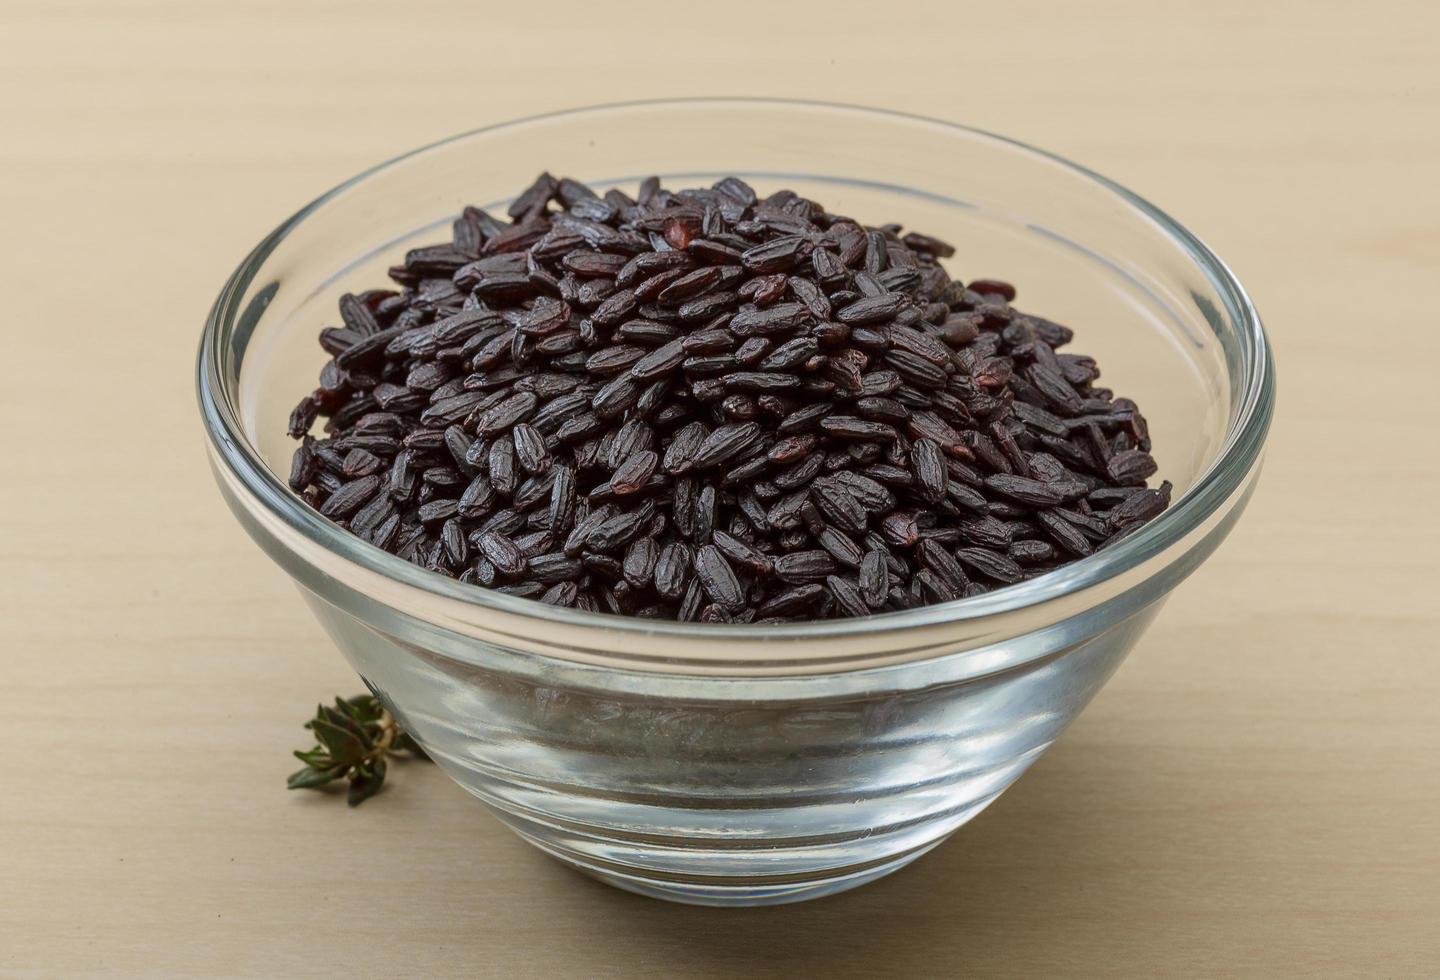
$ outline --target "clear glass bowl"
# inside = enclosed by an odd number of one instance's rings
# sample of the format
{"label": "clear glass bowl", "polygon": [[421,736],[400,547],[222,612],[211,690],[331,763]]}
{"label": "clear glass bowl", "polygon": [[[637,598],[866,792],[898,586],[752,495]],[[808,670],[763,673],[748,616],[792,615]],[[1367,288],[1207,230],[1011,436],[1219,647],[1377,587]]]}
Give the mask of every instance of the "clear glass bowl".
{"label": "clear glass bowl", "polygon": [[[261,547],[296,580],[307,602],[357,670],[445,770],[513,829],[546,852],[622,888],[673,900],[722,906],[796,901],[850,888],[894,870],[930,849],[989,804],[1053,742],[1117,667],[1172,589],[1214,550],[1237,519],[1256,481],[1275,391],[1270,353],[1256,311],[1228,269],[1197,239],[1156,208],[1084,168],[996,136],[919,117],[828,104],[732,99],[631,103],[535,117],[462,135],[369,170],[316,200],[268,236],[235,271],[216,302],[201,341],[198,386],[214,472],[228,505]],[[956,244],[947,268],[962,280],[988,275],[1017,282],[1020,307],[1076,327],[1075,351],[1096,355],[1110,385],[1138,401],[1149,418],[1161,472],[1180,492],[1168,513],[1120,543],[1057,572],[969,600],[869,618],[767,627],[660,623],[559,609],[490,592],[429,573],[359,541],[307,508],[284,484],[293,444],[285,435],[287,413],[324,363],[315,339],[342,293],[385,284],[384,270],[410,247],[446,237],[449,222],[467,202],[499,207],[543,168],[602,186],[631,187],[653,172],[673,186],[693,186],[738,173],[763,193],[786,186],[868,223],[898,221]]]}

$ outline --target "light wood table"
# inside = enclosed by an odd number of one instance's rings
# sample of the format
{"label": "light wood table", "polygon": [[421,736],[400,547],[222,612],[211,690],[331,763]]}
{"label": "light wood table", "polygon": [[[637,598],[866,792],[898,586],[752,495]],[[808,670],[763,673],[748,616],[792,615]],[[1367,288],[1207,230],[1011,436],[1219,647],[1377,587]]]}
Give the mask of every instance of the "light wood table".
{"label": "light wood table", "polygon": [[[155,976],[840,977],[1000,975],[1433,976],[1440,970],[1440,468],[1436,268],[1440,268],[1440,9],[1432,3],[983,4],[723,4],[224,3],[0,0],[0,637],[0,976]],[[1209,240],[1254,292],[1278,351],[1281,403],[1260,493],[1228,544],[1177,593],[1134,655],[1070,733],[1009,793],[937,852],[888,880],[812,905],[728,913],[666,905],[613,891],[567,871],[510,835],[436,770],[402,766],[384,795],[351,812],[335,799],[282,789],[315,699],[359,687],[281,574],[242,534],[211,487],[192,392],[192,352],[211,297],[248,247],[308,198],[377,159],[469,127],[566,105],[658,94],[796,95],[897,107],[1005,132],[1081,161],[1150,197]]]}

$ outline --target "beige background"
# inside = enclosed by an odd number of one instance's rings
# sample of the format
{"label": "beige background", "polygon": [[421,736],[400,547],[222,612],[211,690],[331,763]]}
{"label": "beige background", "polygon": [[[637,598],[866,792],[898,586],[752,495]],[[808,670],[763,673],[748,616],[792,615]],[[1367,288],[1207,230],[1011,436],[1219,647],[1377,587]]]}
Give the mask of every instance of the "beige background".
{"label": "beige background", "polygon": [[[1440,255],[1440,9],[1432,3],[1301,2],[924,4],[751,4],[216,3],[0,1],[0,740],[0,975],[942,976],[993,975],[1423,976],[1440,970],[1440,561],[1436,289]],[[1014,789],[934,855],[881,883],[814,905],[726,913],[668,906],[612,891],[566,871],[508,834],[435,770],[411,765],[363,809],[281,788],[314,700],[359,687],[288,585],[225,513],[205,468],[189,373],[200,324],[224,277],[256,240],[307,199],[372,162],[462,129],[534,111],[652,94],[794,94],[897,107],[999,130],[1081,161],[1151,197],[1208,240],[1246,280],[1271,329],[1278,359],[1282,402],[1261,491],[1231,541],[1179,591],[1127,665],[1064,739]]]}

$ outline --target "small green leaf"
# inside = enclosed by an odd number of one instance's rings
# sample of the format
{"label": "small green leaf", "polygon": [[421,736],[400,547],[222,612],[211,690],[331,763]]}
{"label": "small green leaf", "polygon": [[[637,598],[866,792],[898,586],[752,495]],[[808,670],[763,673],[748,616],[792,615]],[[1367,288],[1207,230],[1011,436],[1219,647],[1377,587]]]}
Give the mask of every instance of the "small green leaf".
{"label": "small green leaf", "polygon": [[347,707],[348,713],[358,721],[364,724],[370,724],[380,721],[383,709],[378,700],[372,695],[367,694],[351,698],[343,702]]}
{"label": "small green leaf", "polygon": [[312,730],[315,723],[323,721],[340,728],[348,730],[363,738],[366,734],[365,729],[359,721],[342,712],[327,706],[321,706],[320,713],[312,724]]}
{"label": "small green leaf", "polygon": [[308,751],[302,752],[297,750],[293,753],[296,758],[314,768],[323,769],[331,767],[334,763],[329,754],[322,747],[318,746]]}
{"label": "small green leaf", "polygon": [[345,728],[317,719],[312,725],[312,729],[322,744],[327,749],[336,764],[345,765],[352,765],[362,760],[367,754],[371,747],[368,740]]}
{"label": "small green leaf", "polygon": [[315,716],[303,724],[306,729],[312,729],[316,720],[323,720],[325,716],[324,713],[324,706],[317,704]]}
{"label": "small green leaf", "polygon": [[287,780],[287,789],[317,788],[342,777],[348,768],[342,765],[327,769],[319,769],[308,767],[291,774]]}
{"label": "small green leaf", "polygon": [[384,758],[373,761],[358,769],[351,777],[347,800],[349,806],[354,807],[379,792],[384,782],[387,767]]}

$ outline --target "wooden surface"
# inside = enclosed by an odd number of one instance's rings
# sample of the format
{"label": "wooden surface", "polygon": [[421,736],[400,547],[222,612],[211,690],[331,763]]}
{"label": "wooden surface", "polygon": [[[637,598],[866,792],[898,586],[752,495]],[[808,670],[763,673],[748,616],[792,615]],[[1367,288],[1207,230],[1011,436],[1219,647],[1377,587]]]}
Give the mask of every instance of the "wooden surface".
{"label": "wooden surface", "polygon": [[[0,0],[0,262],[5,281],[0,368],[0,976],[843,976],[1433,976],[1440,967],[1440,572],[1436,280],[1440,259],[1440,9],[1430,3],[983,4],[814,4],[812,24],[791,4],[530,4],[216,3]],[[655,94],[794,94],[896,107],[996,129],[1080,160],[1156,201],[1214,245],[1250,287],[1274,337],[1282,394],[1265,475],[1249,513],[1221,552],[1180,589],[1125,667],[1065,738],[1017,786],[937,852],[890,879],[814,905],[728,913],[669,906],[615,892],[563,869],[509,834],[434,769],[403,766],[383,796],[352,812],[336,799],[282,789],[315,699],[359,687],[287,582],[224,511],[205,466],[190,377],[197,331],[222,280],[254,242],[307,199],[370,163],[453,132],[539,110]]]}

